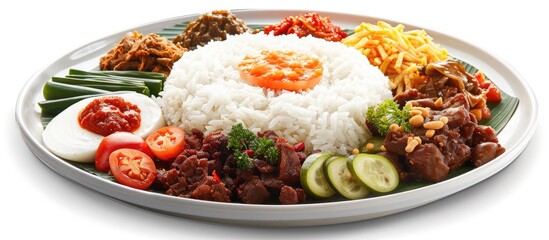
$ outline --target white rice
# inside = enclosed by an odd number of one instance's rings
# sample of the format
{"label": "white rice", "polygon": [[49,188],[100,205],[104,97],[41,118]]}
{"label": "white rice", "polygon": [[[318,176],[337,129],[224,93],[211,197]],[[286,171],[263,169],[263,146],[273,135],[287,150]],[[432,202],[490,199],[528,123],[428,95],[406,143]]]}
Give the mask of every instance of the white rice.
{"label": "white rice", "polygon": [[[357,148],[371,136],[365,125],[365,115],[367,108],[391,96],[387,78],[358,51],[335,42],[328,42],[321,39],[310,37],[298,38],[294,35],[278,36],[259,34],[243,34],[235,36],[228,36],[227,40],[220,42],[212,42],[193,51],[186,52],[180,60],[175,63],[163,91],[156,100],[161,107],[167,124],[180,126],[186,129],[198,128],[207,134],[219,130],[228,133],[233,125],[239,122],[255,132],[271,129],[291,143],[304,142],[308,152],[316,151],[331,152],[338,154],[348,154],[353,148]],[[245,55],[258,53],[266,49],[302,52],[319,57],[323,65],[323,76],[319,84],[311,90],[300,93],[285,91],[277,95],[272,91],[265,91],[261,88],[250,85],[239,77],[238,65]]]}

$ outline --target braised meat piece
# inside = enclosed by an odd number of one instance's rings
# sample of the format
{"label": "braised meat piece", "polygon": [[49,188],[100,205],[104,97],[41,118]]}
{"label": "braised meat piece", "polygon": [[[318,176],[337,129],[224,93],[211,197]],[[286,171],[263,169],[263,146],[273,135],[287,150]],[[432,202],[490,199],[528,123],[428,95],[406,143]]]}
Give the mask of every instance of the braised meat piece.
{"label": "braised meat piece", "polygon": [[421,99],[417,99],[408,101],[413,105],[411,106],[420,107],[424,107],[432,109],[435,109],[440,108],[435,105],[435,100],[434,100],[430,98],[425,98]]}
{"label": "braised meat piece", "polygon": [[492,127],[488,126],[481,125],[477,125],[475,128],[473,135],[473,145],[477,145],[483,142],[491,142],[498,143],[498,139],[495,131]]}
{"label": "braised meat piece", "polygon": [[272,140],[276,142],[279,137],[273,130],[264,130],[266,131],[258,132],[258,137],[263,137]]}
{"label": "braised meat piece", "polygon": [[234,198],[234,194],[236,191],[236,186],[233,179],[227,176],[223,176],[225,177],[221,178],[221,182],[224,183],[225,187],[230,190],[232,194],[231,199]]}
{"label": "braised meat piece", "polygon": [[460,107],[456,107],[446,108],[441,111],[436,113],[435,118],[439,118],[443,116],[447,117],[448,121],[446,124],[450,129],[458,128],[462,126],[471,121],[469,114],[469,112],[462,106],[458,106]]}
{"label": "braised meat piece", "polygon": [[203,46],[212,41],[221,41],[226,40],[227,35],[237,35],[249,31],[249,29],[244,22],[235,15],[226,10],[215,10],[210,13],[207,13],[200,16],[194,21],[188,24],[184,31],[173,39],[173,43],[180,44],[185,48],[192,50],[196,49],[199,46]]}
{"label": "braised meat piece", "polygon": [[265,187],[266,187],[272,192],[277,192],[284,186],[284,182],[282,180],[278,179],[276,175],[271,173],[269,174],[262,173],[260,177]]}
{"label": "braised meat piece", "polygon": [[156,185],[160,186],[164,189],[166,189],[166,193],[170,195],[185,197],[190,197],[189,192],[193,190],[204,182],[208,173],[208,158],[200,158],[203,154],[202,152],[198,152],[193,149],[185,149],[172,163],[169,169],[158,169],[157,172]]}
{"label": "braised meat piece", "polygon": [[439,119],[444,116],[448,119],[446,124],[450,130],[457,131],[459,135],[459,141],[469,146],[472,146],[473,134],[478,124],[475,117],[468,111],[462,106],[457,107],[453,107],[447,108],[441,111],[433,112],[433,119]]}
{"label": "braised meat piece", "polygon": [[272,165],[268,162],[266,160],[258,159],[254,159],[253,162],[254,165],[259,172],[264,173],[270,173],[274,171],[275,171],[276,167]]}
{"label": "braised meat piece", "polygon": [[230,202],[231,191],[225,187],[225,183],[216,181],[212,176],[208,176],[204,182],[191,192],[191,197],[197,199],[214,201],[223,202]]}
{"label": "braised meat piece", "polygon": [[161,188],[166,190],[166,194],[174,196],[188,197],[187,193],[188,191],[188,185],[186,179],[179,176],[179,172],[175,169],[166,170],[162,169],[157,169],[157,176],[155,180],[155,185]]}
{"label": "braised meat piece", "polygon": [[174,196],[185,197],[189,197],[188,192],[188,185],[186,181],[186,178],[178,178],[177,182],[169,186],[169,187],[166,192],[166,194]]}
{"label": "braised meat piece", "polygon": [[472,142],[473,142],[473,135],[477,125],[476,118],[470,112],[469,115],[469,121],[465,122],[464,124],[460,126],[459,131],[459,132],[464,143],[471,147],[472,146],[474,146]]}
{"label": "braised meat piece", "polygon": [[223,168],[222,174],[231,178],[236,178],[236,160],[234,157],[234,155],[230,155],[225,161]]}
{"label": "braised meat piece", "polygon": [[306,200],[306,195],[305,191],[301,188],[294,188],[295,192],[296,191],[298,198],[299,203],[305,203],[307,199]]}
{"label": "braised meat piece", "polygon": [[208,135],[204,138],[203,143],[201,150],[207,152],[211,154],[213,159],[218,160],[222,158],[226,158],[230,153],[230,151],[224,151],[222,150],[227,149],[227,145],[228,137],[221,132],[217,131],[212,133]]}
{"label": "braised meat piece", "polygon": [[445,157],[435,144],[428,143],[417,146],[412,152],[407,154],[406,157],[407,164],[411,172],[415,173],[421,176],[422,178],[432,182],[438,182],[444,180],[448,174],[450,169],[445,162]]}
{"label": "braised meat piece", "polygon": [[208,173],[208,159],[198,159],[197,155],[193,155],[185,159],[185,160],[179,169],[179,174],[181,178],[186,178],[187,183],[189,187],[187,188],[190,190],[194,190],[198,186],[204,182]]}
{"label": "braised meat piece", "polygon": [[304,203],[306,199],[304,190],[300,188],[294,188],[290,186],[284,185],[280,190],[279,198],[279,202],[284,205],[289,205],[293,204]]}
{"label": "braised meat piece", "polygon": [[470,109],[470,104],[465,94],[461,93],[456,93],[458,94],[453,95],[445,100],[442,106],[444,109],[458,107],[462,107],[466,109],[468,112]]}
{"label": "braised meat piece", "polygon": [[281,204],[287,205],[291,204],[295,204],[299,203],[299,200],[297,192],[292,187],[285,185],[280,190],[279,200]]}
{"label": "braised meat piece", "polygon": [[473,166],[478,167],[485,164],[490,161],[502,154],[505,150],[500,144],[492,142],[486,142],[478,144],[474,147],[472,151],[473,159]]}
{"label": "braised meat piece", "polygon": [[144,36],[136,31],[127,33],[119,43],[104,56],[100,58],[100,70],[132,70],[158,72],[168,76],[171,71],[174,62],[180,59],[186,49],[179,44],[175,44],[171,42],[166,38],[155,34],[151,34]]}
{"label": "braised meat piece", "polygon": [[192,129],[190,133],[187,133],[186,131],[185,138],[185,149],[193,149],[198,150],[202,149],[202,143],[204,139],[204,135],[200,130],[196,129]]}
{"label": "braised meat piece", "polygon": [[171,164],[171,168],[176,168],[174,169],[180,170],[181,166],[187,158],[192,157],[196,157],[199,159],[207,159],[209,156],[209,154],[198,150],[192,149],[184,149],[182,153],[177,157],[175,159]]}
{"label": "braised meat piece", "polygon": [[470,160],[471,155],[471,151],[470,147],[459,141],[459,133],[453,131],[449,131],[445,134],[440,134],[435,136],[434,139],[436,143],[440,148],[440,150],[444,156],[444,161],[451,171],[457,169]]}
{"label": "braised meat piece", "polygon": [[249,177],[245,183],[238,187],[237,192],[239,198],[243,203],[256,204],[265,203],[269,198],[271,194],[267,190],[258,176],[253,175]]}
{"label": "braised meat piece", "polygon": [[300,181],[301,161],[294,148],[294,147],[286,142],[277,141],[276,146],[280,150],[279,165],[279,172],[278,179],[282,180],[285,184],[291,185],[296,183]]}
{"label": "braised meat piece", "polygon": [[[164,169],[157,169],[157,175],[155,179],[155,184],[163,189],[168,189],[179,181],[179,175],[176,169],[171,169],[167,171]],[[173,191],[177,191],[176,195],[180,195],[178,194],[182,192],[186,189],[180,189],[178,190],[171,190]]]}
{"label": "braised meat piece", "polygon": [[386,148],[387,152],[389,152],[397,155],[398,156],[405,156],[406,154],[405,148],[407,144],[408,138],[410,135],[402,132],[396,131],[391,131],[387,133],[383,146]]}
{"label": "braised meat piece", "polygon": [[210,160],[212,159],[208,160],[208,174],[213,176],[214,170],[216,174],[218,173],[222,173],[223,171],[223,162],[218,160]]}
{"label": "braised meat piece", "polygon": [[[397,102],[401,108],[408,102],[422,99],[422,101],[426,101],[430,100],[427,95],[420,92],[417,89],[413,88],[404,91],[398,94],[394,97],[395,102]],[[426,106],[423,106],[423,104],[419,104],[422,106],[425,107],[429,107],[429,105],[435,106],[434,105],[434,101],[431,100],[432,103],[427,103]]]}

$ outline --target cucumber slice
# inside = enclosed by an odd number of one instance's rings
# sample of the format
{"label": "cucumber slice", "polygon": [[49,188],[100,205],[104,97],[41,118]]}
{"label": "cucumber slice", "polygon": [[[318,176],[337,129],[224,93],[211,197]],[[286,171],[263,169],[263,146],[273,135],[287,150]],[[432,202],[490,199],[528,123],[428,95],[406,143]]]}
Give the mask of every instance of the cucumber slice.
{"label": "cucumber slice", "polygon": [[325,161],[334,155],[330,153],[315,153],[308,156],[302,165],[300,174],[300,178],[301,184],[303,188],[306,192],[308,196],[315,198],[325,198],[333,196],[336,192],[332,188],[329,183],[324,174],[323,166]]}
{"label": "cucumber slice", "polygon": [[381,193],[386,193],[395,189],[399,183],[399,176],[398,172],[392,163],[386,158],[380,155],[374,154],[361,153],[356,155],[350,156],[347,161],[347,165],[352,175],[370,190]]}
{"label": "cucumber slice", "polygon": [[352,176],[347,166],[347,158],[340,156],[334,156],[325,161],[324,167],[324,171],[327,178],[332,187],[340,194],[345,197],[349,199],[358,199],[363,198],[367,196],[370,191],[366,188]]}

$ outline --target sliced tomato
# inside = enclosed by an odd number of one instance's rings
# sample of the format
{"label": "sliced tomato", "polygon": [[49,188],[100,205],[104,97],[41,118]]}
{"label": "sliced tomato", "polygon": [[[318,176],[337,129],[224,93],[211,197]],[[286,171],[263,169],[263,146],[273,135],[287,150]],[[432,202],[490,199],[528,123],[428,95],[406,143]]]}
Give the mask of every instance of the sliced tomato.
{"label": "sliced tomato", "polygon": [[176,157],[183,151],[185,144],[185,133],[183,129],[175,126],[168,126],[157,130],[150,135],[146,138],[146,142],[153,153],[158,159],[166,161],[172,159]]}
{"label": "sliced tomato", "polygon": [[122,184],[130,187],[143,190],[148,188],[154,182],[157,173],[155,165],[152,159],[146,154],[140,151],[126,148],[122,148],[111,153],[109,157],[109,163],[111,172],[117,181]]}
{"label": "sliced tomato", "polygon": [[107,172],[110,170],[109,161],[109,157],[112,152],[119,149],[124,148],[128,148],[138,150],[143,152],[147,154],[151,157],[155,157],[154,156],[144,139],[132,133],[128,132],[115,132],[103,138],[98,147],[96,154],[95,165],[97,170],[103,172]]}

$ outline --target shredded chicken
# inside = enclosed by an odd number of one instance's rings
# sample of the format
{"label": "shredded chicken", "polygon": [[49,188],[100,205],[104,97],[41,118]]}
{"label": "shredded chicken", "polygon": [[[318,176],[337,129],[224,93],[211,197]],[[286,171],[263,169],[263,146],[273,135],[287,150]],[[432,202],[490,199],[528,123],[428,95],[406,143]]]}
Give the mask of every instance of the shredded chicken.
{"label": "shredded chicken", "polygon": [[187,49],[178,44],[174,44],[166,38],[153,33],[145,36],[135,31],[127,33],[117,46],[112,49],[104,56],[100,60],[100,66],[101,70],[132,70],[158,72],[162,73],[168,76],[175,61],[179,60],[180,58]]}

